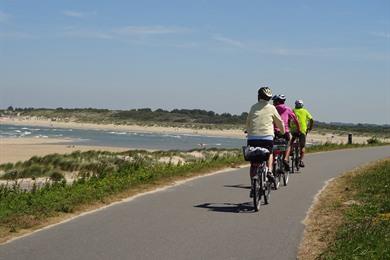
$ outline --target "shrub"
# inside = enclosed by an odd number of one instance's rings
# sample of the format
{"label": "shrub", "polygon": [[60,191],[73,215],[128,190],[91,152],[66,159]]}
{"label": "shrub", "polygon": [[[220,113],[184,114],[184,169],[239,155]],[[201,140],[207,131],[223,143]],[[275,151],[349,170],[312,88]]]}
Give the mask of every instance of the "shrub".
{"label": "shrub", "polygon": [[2,177],[4,179],[17,179],[18,177],[18,170],[14,169],[15,170],[11,170],[5,173]]}
{"label": "shrub", "polygon": [[11,170],[14,166],[12,163],[8,163],[1,165],[0,168],[1,169],[5,171]]}
{"label": "shrub", "polygon": [[50,175],[50,179],[55,182],[58,182],[65,179],[64,175],[61,172],[57,171],[53,171]]}
{"label": "shrub", "polygon": [[24,169],[20,172],[19,177],[24,178],[33,177],[37,177],[42,176],[45,170],[43,166],[37,164],[33,164],[29,167]]}
{"label": "shrub", "polygon": [[374,137],[371,138],[367,140],[367,144],[380,144],[381,142],[378,138],[374,136]]}

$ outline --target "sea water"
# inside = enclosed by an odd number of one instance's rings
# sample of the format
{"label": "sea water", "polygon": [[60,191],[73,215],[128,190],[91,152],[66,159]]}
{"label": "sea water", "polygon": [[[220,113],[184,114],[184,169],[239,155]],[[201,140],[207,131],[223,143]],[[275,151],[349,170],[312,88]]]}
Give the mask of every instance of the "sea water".
{"label": "sea water", "polygon": [[242,139],[237,138],[217,137],[196,135],[184,134],[164,134],[140,132],[105,130],[86,130],[48,127],[32,126],[25,126],[4,124],[0,124],[0,138],[23,138],[27,137],[40,138],[52,138],[71,139],[72,141],[66,144],[75,145],[105,146],[120,147],[126,147],[130,149],[145,149],[168,150],[186,150],[198,148],[239,148],[247,143],[244,139],[244,134]]}

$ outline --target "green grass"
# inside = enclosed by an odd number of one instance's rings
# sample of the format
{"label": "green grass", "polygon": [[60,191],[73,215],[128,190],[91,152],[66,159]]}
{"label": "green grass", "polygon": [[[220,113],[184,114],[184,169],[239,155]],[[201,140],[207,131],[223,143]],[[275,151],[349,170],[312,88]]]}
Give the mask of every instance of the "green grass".
{"label": "green grass", "polygon": [[353,199],[361,203],[349,207],[344,213],[344,223],[337,232],[336,238],[331,246],[318,258],[323,259],[376,259],[380,260],[385,259],[390,259],[390,159],[388,159],[370,168],[363,173],[355,176],[350,181],[350,188],[353,192]]}
{"label": "green grass", "polygon": [[383,143],[378,141],[378,142],[367,144],[341,144],[327,143],[319,145],[315,145],[308,147],[306,147],[306,153],[322,152],[326,151],[330,151],[343,149],[360,148],[372,147],[381,146],[385,146],[390,144],[388,143]]}

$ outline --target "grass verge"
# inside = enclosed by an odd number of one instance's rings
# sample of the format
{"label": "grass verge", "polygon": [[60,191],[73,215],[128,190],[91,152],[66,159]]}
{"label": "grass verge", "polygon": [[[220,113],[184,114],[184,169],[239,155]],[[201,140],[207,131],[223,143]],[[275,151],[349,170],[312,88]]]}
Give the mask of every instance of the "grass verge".
{"label": "grass verge", "polygon": [[322,152],[329,151],[346,149],[361,148],[374,147],[381,146],[385,146],[389,145],[389,143],[383,142],[377,142],[379,143],[363,144],[343,144],[327,143],[319,145],[314,145],[306,148],[306,152],[309,153]]}
{"label": "grass verge", "polygon": [[305,221],[306,227],[304,237],[299,250],[298,259],[390,259],[390,165],[390,158],[386,159],[356,170],[343,175],[331,181],[317,197],[314,205],[310,211]]}

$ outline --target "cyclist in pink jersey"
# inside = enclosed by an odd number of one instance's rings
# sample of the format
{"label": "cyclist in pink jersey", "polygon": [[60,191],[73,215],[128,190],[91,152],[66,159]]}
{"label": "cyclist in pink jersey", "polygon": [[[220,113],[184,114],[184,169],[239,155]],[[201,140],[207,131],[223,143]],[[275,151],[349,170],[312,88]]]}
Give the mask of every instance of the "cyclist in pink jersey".
{"label": "cyclist in pink jersey", "polygon": [[282,119],[284,123],[285,130],[285,134],[284,135],[278,134],[280,133],[280,129],[278,129],[275,125],[275,131],[277,135],[284,138],[287,142],[287,148],[284,155],[284,165],[286,170],[288,171],[289,169],[289,158],[291,149],[290,145],[291,139],[291,135],[289,127],[291,121],[292,122],[296,125],[296,126],[299,132],[300,125],[299,127],[299,122],[297,118],[292,109],[285,104],[286,99],[285,95],[275,95],[272,99],[275,107]]}

